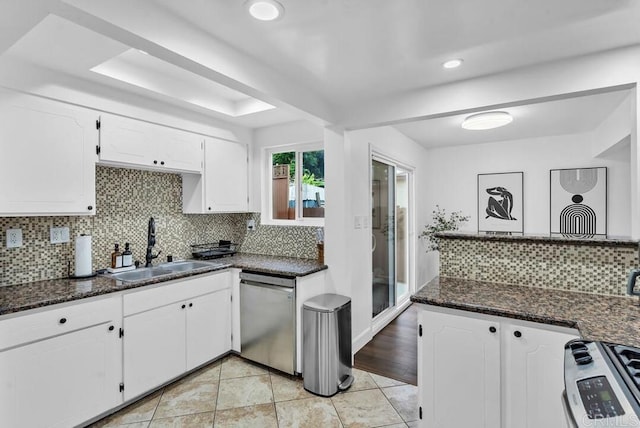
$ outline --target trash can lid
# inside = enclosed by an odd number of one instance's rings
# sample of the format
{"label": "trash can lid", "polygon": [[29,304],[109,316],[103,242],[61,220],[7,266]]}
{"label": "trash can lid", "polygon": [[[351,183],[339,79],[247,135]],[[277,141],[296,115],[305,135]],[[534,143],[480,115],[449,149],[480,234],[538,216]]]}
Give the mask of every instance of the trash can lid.
{"label": "trash can lid", "polygon": [[303,307],[304,308],[320,312],[333,312],[338,310],[349,303],[351,302],[350,298],[342,295],[334,294],[324,294],[311,298],[304,302]]}

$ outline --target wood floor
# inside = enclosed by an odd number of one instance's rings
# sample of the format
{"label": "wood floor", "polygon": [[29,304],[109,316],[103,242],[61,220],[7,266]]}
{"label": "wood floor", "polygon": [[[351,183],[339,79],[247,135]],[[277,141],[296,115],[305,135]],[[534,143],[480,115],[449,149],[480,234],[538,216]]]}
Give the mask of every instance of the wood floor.
{"label": "wood floor", "polygon": [[417,310],[416,305],[412,304],[401,314],[381,331],[364,347],[356,353],[354,360],[354,367],[363,370],[412,384],[417,386]]}

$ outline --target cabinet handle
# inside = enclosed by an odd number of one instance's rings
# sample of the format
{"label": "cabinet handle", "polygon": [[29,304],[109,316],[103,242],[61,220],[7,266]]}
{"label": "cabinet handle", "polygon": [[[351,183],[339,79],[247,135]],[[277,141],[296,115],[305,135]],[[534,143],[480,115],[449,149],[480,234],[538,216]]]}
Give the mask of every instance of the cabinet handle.
{"label": "cabinet handle", "polygon": [[163,161],[161,161],[161,165],[164,165],[166,163]]}
{"label": "cabinet handle", "polygon": [[154,160],[153,163],[156,164],[159,162],[156,160]]}
{"label": "cabinet handle", "polygon": [[87,208],[89,211],[93,210],[93,206],[89,205]]}
{"label": "cabinet handle", "polygon": [[193,307],[193,303],[189,303],[189,307]]}
{"label": "cabinet handle", "polygon": [[185,309],[186,305],[184,304],[180,307],[183,309]]}
{"label": "cabinet handle", "polygon": [[210,207],[208,207],[208,210],[210,211],[213,209]]}
{"label": "cabinet handle", "polygon": [[114,329],[114,326],[112,325],[110,326],[109,326],[108,330],[111,331],[115,330]]}
{"label": "cabinet handle", "polygon": [[489,331],[492,333],[496,333],[497,330],[496,327],[492,326],[489,329]]}
{"label": "cabinet handle", "polygon": [[63,319],[62,317],[59,321],[60,324],[65,324],[67,321],[67,319],[63,317]]}
{"label": "cabinet handle", "polygon": [[522,335],[523,334],[519,331],[517,330],[513,333],[516,338],[520,338]]}

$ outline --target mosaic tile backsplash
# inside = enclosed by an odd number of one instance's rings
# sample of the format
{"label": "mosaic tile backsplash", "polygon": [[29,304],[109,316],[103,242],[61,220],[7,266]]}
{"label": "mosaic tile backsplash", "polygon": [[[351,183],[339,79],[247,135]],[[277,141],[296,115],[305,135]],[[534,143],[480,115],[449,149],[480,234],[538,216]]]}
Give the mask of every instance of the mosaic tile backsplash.
{"label": "mosaic tile backsplash", "polygon": [[[5,245],[0,245],[0,285],[11,285],[39,280],[67,277],[70,268],[73,273],[75,237],[82,233],[92,235],[92,257],[94,269],[106,268],[110,263],[110,257],[115,242],[119,243],[122,251],[126,242],[130,243],[134,259],[144,262],[147,239],[147,225],[150,216],[156,220],[157,242],[153,252],[163,251],[158,260],[166,260],[165,256],[170,254],[177,258],[187,258],[191,256],[190,245],[194,243],[207,243],[225,239],[238,243],[240,251],[259,254],[307,258],[317,258],[315,227],[292,226],[288,227],[260,225],[260,213],[216,214],[182,214],[182,181],[180,175],[136,170],[96,166],[96,216],[30,217],[14,217],[0,218],[0,228],[4,233],[8,228],[21,227],[23,235],[23,247],[7,249]],[[50,244],[50,227],[70,227],[71,243]],[[246,221],[251,218],[256,221],[256,229],[251,232],[246,232]]]}
{"label": "mosaic tile backsplash", "polygon": [[440,276],[444,277],[510,284],[620,296],[626,295],[626,280],[630,269],[639,267],[638,248],[632,246],[561,244],[546,242],[513,242],[466,239],[440,239]]}

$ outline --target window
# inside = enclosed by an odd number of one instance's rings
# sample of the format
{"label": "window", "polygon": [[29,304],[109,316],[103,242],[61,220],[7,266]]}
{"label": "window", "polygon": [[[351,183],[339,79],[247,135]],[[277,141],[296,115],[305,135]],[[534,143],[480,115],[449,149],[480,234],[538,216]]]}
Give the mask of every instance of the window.
{"label": "window", "polygon": [[268,152],[269,165],[270,209],[271,220],[277,221],[300,222],[320,224],[324,218],[325,200],[324,165],[324,150],[318,145],[283,149],[275,149]]}

